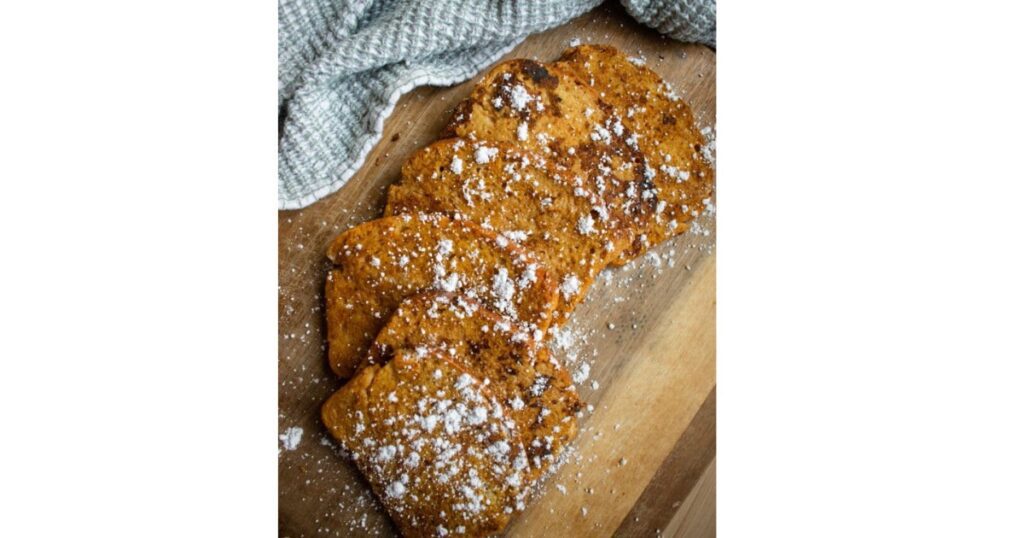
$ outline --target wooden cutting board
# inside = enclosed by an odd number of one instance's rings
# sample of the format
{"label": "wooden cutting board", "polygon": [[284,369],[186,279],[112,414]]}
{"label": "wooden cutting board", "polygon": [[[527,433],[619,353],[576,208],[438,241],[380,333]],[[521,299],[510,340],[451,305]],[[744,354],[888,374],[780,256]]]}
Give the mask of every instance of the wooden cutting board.
{"label": "wooden cutting board", "polygon": [[[556,351],[574,372],[589,364],[589,376],[579,384],[581,396],[594,407],[584,415],[574,452],[505,533],[514,536],[714,536],[715,465],[715,239],[713,215],[700,218],[701,230],[676,238],[628,266],[606,271],[590,291],[586,302],[577,309]],[[451,88],[420,88],[403,97],[387,121],[382,140],[369,155],[362,169],[338,192],[302,210],[279,212],[279,428],[302,428],[303,434],[297,448],[279,452],[279,532],[281,536],[393,536],[395,531],[353,466],[338,454],[317,417],[321,402],[341,385],[326,368],[322,289],[328,264],[324,254],[328,242],[342,230],[381,214],[386,186],[398,179],[400,166],[412,152],[436,139],[453,106],[468,93],[476,79]],[[672,83],[692,107],[700,126],[715,126],[715,53],[706,47],[678,44],[636,23],[615,3],[550,31],[530,37],[506,56],[551,61],[573,42],[611,44],[646,61],[648,65]]]}

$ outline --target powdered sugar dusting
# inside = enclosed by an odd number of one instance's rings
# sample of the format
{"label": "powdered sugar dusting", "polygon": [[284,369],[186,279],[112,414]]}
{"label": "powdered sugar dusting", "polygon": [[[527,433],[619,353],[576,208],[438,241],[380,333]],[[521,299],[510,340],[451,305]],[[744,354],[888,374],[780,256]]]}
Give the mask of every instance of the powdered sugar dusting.
{"label": "powdered sugar dusting", "polygon": [[[676,203],[665,203],[665,197],[653,192],[648,196],[648,189],[640,188],[635,192],[637,200],[654,198],[656,204],[652,206],[661,223],[671,230],[679,230],[686,233],[660,246],[648,243],[652,248],[643,255],[621,268],[602,272],[590,293],[592,305],[585,302],[568,324],[550,329],[548,345],[553,351],[552,359],[562,362],[581,391],[586,394],[608,385],[612,374],[608,371],[605,348],[618,349],[610,338],[618,339],[631,329],[636,330],[648,320],[644,311],[637,304],[668,290],[667,284],[659,284],[653,279],[663,274],[673,279],[699,267],[700,255],[713,250],[713,217],[717,209],[713,197],[696,196],[688,199],[680,212]],[[317,442],[294,445],[299,449],[282,457],[282,462],[290,465],[289,469],[305,478],[307,483],[319,480],[330,489],[330,495],[321,495],[332,504],[332,514],[317,514],[318,521],[324,521],[323,535],[334,533],[336,523],[348,526],[348,534],[373,534],[380,519],[375,517],[379,507],[375,507],[373,499],[364,489],[341,481],[331,482],[327,476],[342,449],[327,442],[322,438]],[[398,450],[399,443],[368,448],[363,460],[397,465],[409,476],[408,482],[403,482],[401,473],[394,474],[389,482],[382,482],[378,491],[406,502],[417,492],[413,483],[417,474],[413,471],[422,465],[433,452],[412,450],[407,446],[401,454]],[[710,126],[700,130],[708,142],[696,148],[695,153],[673,161],[661,160],[654,165],[666,164],[666,168],[646,166],[639,162],[635,164],[646,180],[665,182],[669,178],[679,183],[689,181],[691,186],[702,177],[698,168],[694,168],[689,160],[702,158],[712,163],[715,142]],[[601,123],[602,132],[595,129],[599,142],[622,143],[635,151],[657,144],[659,140],[642,138],[629,130],[633,127],[626,119],[644,111],[638,106],[620,115],[625,124],[616,123],[614,115],[603,109],[597,117],[612,119]],[[318,347],[322,329],[317,322],[306,326],[289,326],[282,330],[281,338],[283,343],[282,365],[294,360],[294,346],[302,345]],[[467,277],[476,287],[472,288],[482,299],[495,290],[491,277],[498,267],[487,267],[483,282],[473,283],[473,275],[454,273],[456,265],[445,262],[443,280],[437,281],[438,288],[466,292],[455,288],[466,284]],[[492,424],[494,412],[487,406],[467,405],[455,411],[448,423],[459,428],[456,436],[467,432],[471,421],[485,420],[483,424]],[[469,489],[461,494],[460,512],[471,513],[475,509],[485,507],[479,484],[487,485],[487,478],[482,472],[473,477],[467,477],[463,485]],[[391,257],[365,255],[360,258],[368,261],[373,268],[417,266],[416,253],[400,254]],[[565,456],[585,463],[583,473],[600,472],[607,466],[625,466],[628,459],[615,452],[607,461],[596,461],[589,454]],[[306,372],[306,365],[301,365],[303,370],[283,379],[282,383],[294,385],[298,383],[333,383],[335,378]],[[532,119],[527,115],[519,115],[515,122],[511,122],[513,139],[523,141],[520,131],[522,126],[526,138],[545,143],[539,139],[540,132],[531,132],[529,124],[518,120],[523,118]],[[506,276],[518,290],[537,278],[536,268],[532,271],[510,270]],[[575,495],[583,487],[579,473],[563,473],[555,487],[564,494],[568,484]],[[474,448],[490,457],[504,452],[502,443],[490,440],[485,444],[468,443],[462,449]],[[443,536],[468,530],[456,521],[446,523],[423,531]],[[567,291],[578,297],[582,281],[575,286],[557,272],[558,293],[564,298]],[[282,295],[283,313],[282,322],[298,308],[303,306],[287,295]],[[513,108],[509,92],[504,91],[490,103],[497,109],[507,110]],[[570,230],[586,236],[590,225],[575,216],[565,225]],[[448,170],[455,174],[465,174],[465,164],[462,159],[479,160],[475,151],[468,158],[465,153],[456,165],[454,158]],[[445,415],[431,415],[425,423],[432,425],[434,434],[445,431]],[[507,410],[518,411],[517,407],[529,405],[521,399],[501,399],[501,403]],[[495,218],[493,231],[509,246],[514,242]],[[305,454],[311,447],[323,451],[325,463],[308,459]],[[600,439],[603,433],[583,425],[581,435]],[[517,327],[509,327],[504,334],[509,339],[518,338],[525,332]],[[521,110],[528,110],[530,102],[540,100],[522,88],[527,100],[521,103]],[[516,469],[526,469],[526,459],[520,454],[512,459]],[[293,263],[285,263],[283,271],[301,272],[306,269]],[[354,517],[352,521],[338,520],[337,498],[342,498],[341,507],[343,518]],[[435,252],[425,252],[427,272],[432,266]],[[306,251],[315,251],[319,248],[315,242],[306,238]],[[537,234],[524,247],[529,248],[536,242],[547,239]],[[514,476],[507,479],[506,484],[520,484],[520,477]],[[475,190],[472,198],[479,205],[484,198]],[[665,88],[673,99],[678,99],[678,95],[666,83]],[[288,460],[299,461],[301,455],[302,471]],[[586,517],[585,508],[595,506],[589,503],[582,508],[576,508]],[[639,58],[629,58],[632,63],[647,59],[638,54]],[[344,226],[344,219],[339,219],[333,227]],[[595,491],[589,488],[582,494],[595,495]],[[485,156],[490,163],[497,154],[495,149],[495,154]],[[594,405],[586,411],[581,411],[579,415],[596,410]],[[505,507],[510,510],[516,510],[515,502]],[[283,450],[290,450],[286,442],[282,438]],[[471,175],[458,180],[462,182],[476,177]],[[322,308],[322,297],[313,308]],[[468,145],[480,144],[474,139],[470,139]],[[458,482],[459,476],[451,477],[451,483]],[[598,400],[594,400],[597,408],[603,407]],[[497,326],[490,326],[489,330],[498,331]],[[622,140],[614,140],[615,136],[623,136]],[[485,227],[490,228],[490,222],[484,222]],[[464,255],[460,248],[456,256]],[[386,401],[393,402],[389,393]],[[702,112],[695,110],[699,119]],[[322,349],[317,357],[322,360]],[[372,516],[367,523],[367,512]],[[293,421],[292,416],[282,420]],[[614,484],[610,493],[615,494]],[[532,335],[536,339],[545,336]],[[298,381],[302,375],[306,381]],[[604,493],[598,488],[597,495]],[[595,227],[604,227],[594,222]],[[339,478],[335,473],[330,478]]]}

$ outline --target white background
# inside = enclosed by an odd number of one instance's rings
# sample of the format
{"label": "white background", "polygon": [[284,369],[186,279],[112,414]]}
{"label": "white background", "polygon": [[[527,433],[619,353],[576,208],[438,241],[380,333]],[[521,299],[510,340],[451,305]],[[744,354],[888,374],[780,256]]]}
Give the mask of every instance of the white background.
{"label": "white background", "polygon": [[[1006,2],[827,2],[724,2],[719,13],[718,87],[719,283],[719,533],[723,536],[1020,536],[1024,477],[1023,220],[1021,18]],[[0,365],[0,509],[3,535],[268,536],[276,534],[277,421],[276,416],[276,6],[271,3],[7,2],[0,9],[1,96],[5,107],[0,132],[0,231],[3,235]]]}

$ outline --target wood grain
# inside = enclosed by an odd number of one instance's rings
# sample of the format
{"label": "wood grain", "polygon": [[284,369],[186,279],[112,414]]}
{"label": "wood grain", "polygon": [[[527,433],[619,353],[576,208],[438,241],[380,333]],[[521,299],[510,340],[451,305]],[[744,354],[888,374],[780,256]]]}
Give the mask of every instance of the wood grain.
{"label": "wood grain", "polygon": [[661,534],[667,536],[682,538],[713,537],[716,533],[715,521],[716,507],[716,489],[715,485],[716,467],[716,460],[713,459],[694,487],[691,493],[681,504]]}
{"label": "wood grain", "polygon": [[[715,267],[713,218],[701,218],[707,233],[687,234],[657,247],[652,255],[600,277],[569,324],[567,333],[578,337],[569,350],[556,350],[573,367],[590,364],[590,376],[579,389],[594,411],[586,415],[572,455],[505,533],[510,536],[648,536],[659,530],[663,535],[704,536],[714,535]],[[451,88],[420,88],[403,97],[385,125],[382,141],[372,150],[360,171],[338,192],[302,210],[279,212],[279,428],[301,427],[304,433],[297,450],[282,450],[279,459],[279,532],[281,536],[392,536],[395,531],[355,470],[328,440],[317,414],[323,400],[341,385],[326,367],[322,289],[328,264],[323,252],[331,238],[350,226],[380,215],[386,186],[397,179],[400,166],[413,151],[433,141],[455,105],[470,89],[475,79]],[[715,53],[705,47],[675,43],[635,23],[614,3],[561,27],[530,37],[506,56],[551,61],[575,38],[584,43],[607,43],[640,57],[675,86],[692,107],[701,126],[715,125]]]}
{"label": "wood grain", "polygon": [[[712,390],[694,418],[647,485],[640,497],[614,534],[620,537],[650,537],[667,528],[684,502],[698,491],[696,487],[715,457],[716,439],[715,433],[716,423],[716,391]],[[692,515],[696,517],[709,515],[697,509]],[[713,491],[715,481],[711,480],[710,487]]]}

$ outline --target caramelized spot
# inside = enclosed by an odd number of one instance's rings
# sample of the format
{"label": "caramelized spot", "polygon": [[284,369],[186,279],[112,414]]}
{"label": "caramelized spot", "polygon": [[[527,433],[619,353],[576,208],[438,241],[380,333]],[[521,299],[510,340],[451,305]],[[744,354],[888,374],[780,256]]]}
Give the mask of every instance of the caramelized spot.
{"label": "caramelized spot", "polygon": [[551,75],[544,66],[536,62],[529,60],[524,60],[523,69],[532,80],[539,86],[543,88],[552,88],[557,87],[559,82],[558,78]]}

